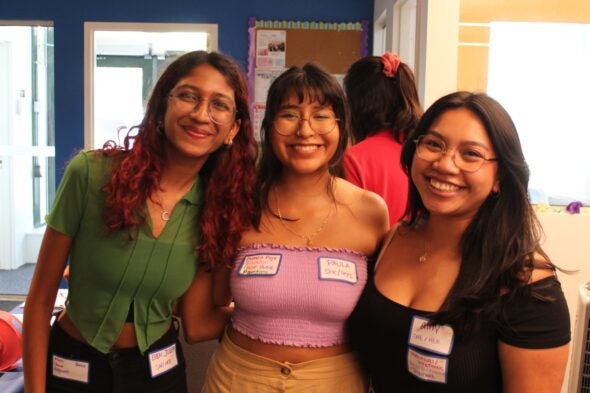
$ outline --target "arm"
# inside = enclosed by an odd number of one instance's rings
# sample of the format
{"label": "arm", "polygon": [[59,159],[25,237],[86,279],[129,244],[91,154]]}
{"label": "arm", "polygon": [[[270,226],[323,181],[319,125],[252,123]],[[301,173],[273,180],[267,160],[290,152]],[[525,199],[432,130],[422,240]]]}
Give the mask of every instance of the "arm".
{"label": "arm", "polygon": [[569,344],[558,347],[545,349],[531,349],[521,348],[506,344],[500,341],[498,347],[503,379],[503,393],[559,393],[561,389],[564,377],[565,370],[568,358]]}
{"label": "arm", "polygon": [[232,296],[231,291],[229,285],[230,275],[231,271],[229,267],[221,266],[213,273],[213,303],[217,306],[226,306],[230,304],[232,300]]}
{"label": "arm", "polygon": [[38,392],[45,392],[46,372],[46,364],[50,327],[50,321],[58,288],[70,250],[73,238],[65,235],[51,228],[47,227],[41,246],[37,263],[25,304],[23,326],[23,361],[25,381],[25,392],[29,393]]}
{"label": "arm", "polygon": [[213,339],[219,337],[222,333],[228,321],[232,311],[232,307],[218,307],[213,304],[213,273],[209,272],[204,268],[199,268],[195,277],[191,285],[187,291],[183,296],[180,303],[180,313],[185,339],[189,343],[193,343]]}

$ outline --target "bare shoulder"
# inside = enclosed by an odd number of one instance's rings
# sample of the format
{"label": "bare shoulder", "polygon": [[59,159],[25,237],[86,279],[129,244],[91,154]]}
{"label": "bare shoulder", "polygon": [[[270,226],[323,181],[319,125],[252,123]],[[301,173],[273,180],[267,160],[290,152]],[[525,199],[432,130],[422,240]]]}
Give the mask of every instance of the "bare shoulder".
{"label": "bare shoulder", "polygon": [[386,204],[382,197],[375,193],[361,188],[343,179],[337,178],[338,200],[349,208],[354,216],[358,218],[362,218],[372,225],[376,228],[382,228],[385,232],[389,227],[388,209]]}

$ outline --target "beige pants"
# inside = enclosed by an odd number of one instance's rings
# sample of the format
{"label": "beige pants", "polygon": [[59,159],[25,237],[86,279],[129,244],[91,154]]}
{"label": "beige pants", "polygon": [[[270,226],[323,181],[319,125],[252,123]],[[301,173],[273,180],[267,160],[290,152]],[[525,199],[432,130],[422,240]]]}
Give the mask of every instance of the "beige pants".
{"label": "beige pants", "polygon": [[217,350],[212,357],[208,369],[202,393],[337,393],[362,393],[367,392],[367,383],[353,355],[349,353],[306,362],[298,363],[280,362],[257,355],[242,348],[233,343],[226,334]]}

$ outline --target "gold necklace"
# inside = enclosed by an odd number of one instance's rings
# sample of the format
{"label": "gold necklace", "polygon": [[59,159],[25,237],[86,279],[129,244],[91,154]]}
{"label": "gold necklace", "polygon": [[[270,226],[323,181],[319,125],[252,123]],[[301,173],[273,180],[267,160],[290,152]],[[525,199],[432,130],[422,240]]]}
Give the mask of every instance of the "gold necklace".
{"label": "gold necklace", "polygon": [[426,251],[425,250],[423,254],[419,256],[418,260],[421,264],[422,263],[426,261],[428,256],[428,252]]}
{"label": "gold necklace", "polygon": [[284,228],[296,236],[301,238],[306,241],[306,246],[311,246],[313,238],[324,228],[328,221],[331,215],[332,211],[332,204],[326,216],[316,230],[312,233],[308,235],[301,234],[288,227],[284,221],[280,209],[277,204],[277,211],[279,219]]}
{"label": "gold necklace", "polygon": [[278,204],[278,197],[275,189],[275,198],[277,213],[277,215],[283,227],[288,231],[301,239],[305,240],[307,246],[311,246],[313,239],[317,234],[323,230],[329,219],[331,217],[333,204],[330,204],[330,208],[328,211],[328,213],[317,228],[311,234],[307,235],[301,234],[288,227],[283,217]]}
{"label": "gold necklace", "polygon": [[[157,205],[160,207],[161,211],[160,217],[162,221],[166,222],[170,220],[171,214],[170,210],[164,207],[163,203],[163,199],[161,195],[160,196]],[[184,187],[186,188],[181,192],[181,197],[180,199],[187,193],[189,189],[193,187],[194,183],[195,182],[191,182],[188,187]],[[175,203],[173,206],[177,205]]]}

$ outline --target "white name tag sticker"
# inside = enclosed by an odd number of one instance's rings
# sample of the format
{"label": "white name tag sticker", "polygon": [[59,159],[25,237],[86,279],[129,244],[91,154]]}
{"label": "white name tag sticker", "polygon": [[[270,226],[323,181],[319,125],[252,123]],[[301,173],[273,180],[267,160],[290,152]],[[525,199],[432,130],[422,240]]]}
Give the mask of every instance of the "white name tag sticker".
{"label": "white name tag sticker", "polygon": [[429,355],[416,351],[409,347],[408,352],[408,371],[415,376],[423,380],[441,383],[447,383],[448,358],[444,357]]}
{"label": "white name tag sticker", "polygon": [[321,280],[332,280],[345,282],[353,284],[357,283],[358,279],[356,265],[355,263],[344,259],[325,257],[318,258],[319,272],[319,276]]}
{"label": "white name tag sticker", "polygon": [[428,325],[429,320],[425,318],[417,316],[414,316],[412,322],[410,331],[409,344],[438,354],[449,355],[452,349],[454,340],[454,332],[451,326],[445,325]]}
{"label": "white name tag sticker", "polygon": [[281,254],[254,254],[245,256],[243,261],[238,271],[238,274],[246,276],[250,275],[261,276],[276,275],[279,269],[282,257]]}
{"label": "white name tag sticker", "polygon": [[90,363],[85,361],[80,361],[73,359],[67,359],[53,354],[52,359],[52,374],[57,377],[80,382],[88,384],[89,380],[89,373]]}
{"label": "white name tag sticker", "polygon": [[169,346],[162,349],[153,351],[148,354],[151,375],[153,379],[154,378],[172,369],[178,365],[178,361],[176,353],[176,343]]}

